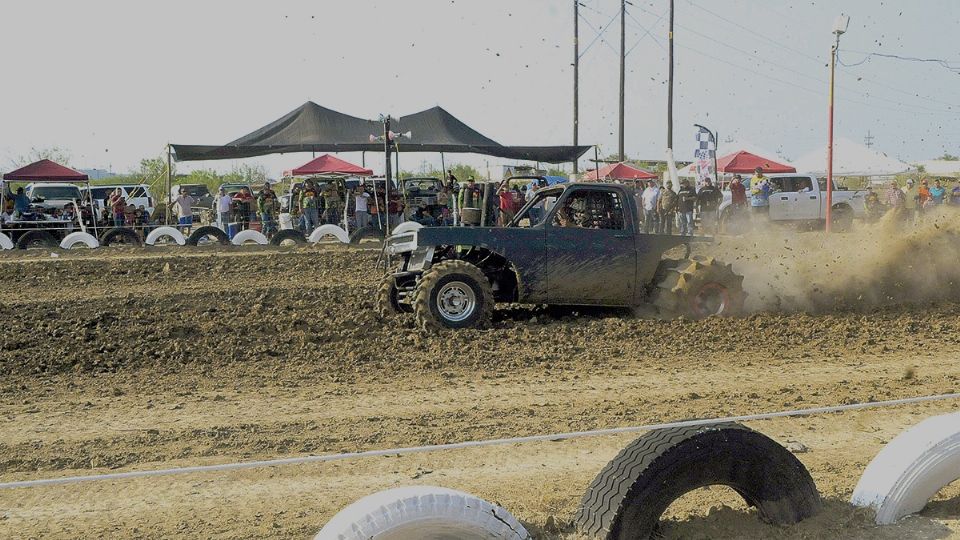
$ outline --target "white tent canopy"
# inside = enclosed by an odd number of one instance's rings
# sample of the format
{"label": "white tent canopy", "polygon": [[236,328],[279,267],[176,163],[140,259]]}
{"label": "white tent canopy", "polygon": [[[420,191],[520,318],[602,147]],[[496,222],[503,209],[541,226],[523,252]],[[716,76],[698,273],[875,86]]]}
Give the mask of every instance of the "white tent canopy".
{"label": "white tent canopy", "polygon": [[[908,164],[845,138],[837,138],[834,143],[833,172],[835,176],[863,177],[880,176],[891,176],[909,171],[913,168]],[[827,155],[827,148],[810,151],[798,159],[793,164],[799,172],[820,175],[826,175]]]}
{"label": "white tent canopy", "polygon": [[924,167],[926,174],[933,176],[941,176],[960,177],[960,161],[952,160],[928,160],[919,162],[917,165]]}

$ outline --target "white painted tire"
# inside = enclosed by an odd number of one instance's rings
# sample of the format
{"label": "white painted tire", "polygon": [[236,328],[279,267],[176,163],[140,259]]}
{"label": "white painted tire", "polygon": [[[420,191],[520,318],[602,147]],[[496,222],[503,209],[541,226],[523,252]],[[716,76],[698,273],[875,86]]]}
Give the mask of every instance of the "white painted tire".
{"label": "white painted tire", "polygon": [[162,237],[168,237],[172,239],[180,246],[186,245],[186,237],[176,228],[168,226],[161,226],[151,231],[146,237],[145,244],[152,246]]}
{"label": "white painted tire", "polygon": [[0,233],[0,249],[7,250],[11,250],[15,248],[15,246],[11,239],[5,233]]}
{"label": "white painted tire", "polygon": [[433,540],[446,539],[469,540],[526,540],[531,538],[524,528],[509,512],[498,506],[463,492],[444,488],[428,486],[414,486],[386,490],[365,497],[343,509],[330,520],[316,536],[314,540]]}
{"label": "white painted tire", "polygon": [[934,495],[944,487],[960,478],[960,412],[928,418],[905,431],[889,442],[868,465],[854,491],[851,502],[855,506],[875,508],[876,512],[876,523],[880,525],[892,524],[904,516],[920,511]]}
{"label": "white painted tire", "polygon": [[233,239],[231,241],[233,245],[240,246],[248,242],[253,242],[259,245],[266,245],[270,242],[265,235],[258,231],[251,229],[247,229],[241,231],[234,235]]}
{"label": "white painted tire", "polygon": [[410,232],[416,231],[423,228],[424,226],[418,222],[412,221],[405,221],[393,229],[391,233],[393,235],[397,235]]}
{"label": "white painted tire", "polygon": [[342,243],[349,244],[349,236],[345,230],[336,225],[328,224],[324,224],[314,230],[308,238],[311,243],[318,243],[324,236],[332,236]]}
{"label": "white painted tire", "polygon": [[78,244],[82,244],[91,249],[99,248],[100,244],[97,238],[90,234],[82,231],[78,231],[66,235],[60,244],[60,248],[69,250]]}

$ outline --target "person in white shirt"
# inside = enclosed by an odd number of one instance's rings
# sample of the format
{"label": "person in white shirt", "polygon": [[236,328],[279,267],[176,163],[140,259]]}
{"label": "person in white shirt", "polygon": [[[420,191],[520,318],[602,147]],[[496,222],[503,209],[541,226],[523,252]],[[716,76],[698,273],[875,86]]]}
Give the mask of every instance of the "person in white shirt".
{"label": "person in white shirt", "polygon": [[358,229],[368,226],[370,222],[369,203],[370,195],[366,192],[362,186],[358,186],[355,193],[355,214],[357,226]]}
{"label": "person in white shirt", "polygon": [[216,207],[220,223],[220,228],[227,231],[232,209],[232,197],[226,193],[225,189],[222,187],[219,189],[216,201]]}
{"label": "person in white shirt", "polygon": [[174,204],[177,208],[178,221],[179,229],[185,234],[189,234],[193,220],[192,206],[194,203],[194,199],[188,194],[184,188],[181,188],[179,197],[175,199]]}
{"label": "person in white shirt", "polygon": [[643,215],[643,225],[645,233],[650,234],[656,230],[657,220],[657,212],[656,212],[660,191],[653,180],[648,180],[647,186],[643,191],[641,195],[641,200]]}

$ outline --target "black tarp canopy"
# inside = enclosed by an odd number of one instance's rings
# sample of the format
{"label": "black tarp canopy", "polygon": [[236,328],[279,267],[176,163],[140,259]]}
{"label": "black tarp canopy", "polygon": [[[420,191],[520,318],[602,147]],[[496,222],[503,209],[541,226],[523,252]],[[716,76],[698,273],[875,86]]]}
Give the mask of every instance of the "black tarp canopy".
{"label": "black tarp canopy", "polygon": [[[383,143],[369,141],[370,135],[382,135],[382,122],[353,117],[321,106],[312,102],[308,102],[279,119],[253,132],[225,145],[172,145],[177,161],[193,161],[244,158],[281,153],[306,152],[328,152],[383,151]],[[573,161],[588,150],[590,146],[503,146],[466,125],[441,107],[437,106],[393,121],[390,129],[395,132],[413,132],[413,138],[398,142],[400,152],[473,153],[503,158],[554,163]]]}

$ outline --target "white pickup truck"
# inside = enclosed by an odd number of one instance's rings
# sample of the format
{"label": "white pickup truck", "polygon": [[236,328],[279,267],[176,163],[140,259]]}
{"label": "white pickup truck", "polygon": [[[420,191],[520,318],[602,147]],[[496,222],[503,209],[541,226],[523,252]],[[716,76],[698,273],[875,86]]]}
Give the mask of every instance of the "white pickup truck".
{"label": "white pickup truck", "polygon": [[[799,224],[815,224],[826,220],[826,180],[815,176],[792,173],[767,175],[771,188],[768,211],[770,220],[776,222],[795,222]],[[865,213],[864,191],[854,191],[838,188],[835,181],[832,196],[832,215],[833,227],[838,230],[844,230],[849,228],[854,218],[863,218]],[[731,203],[731,195],[729,190],[724,190],[723,200],[718,210],[721,226],[730,232],[734,232],[736,221]],[[750,203],[750,187],[746,185],[747,191],[748,207]],[[747,177],[745,184],[750,183]],[[746,212],[752,211],[749,207]]]}

